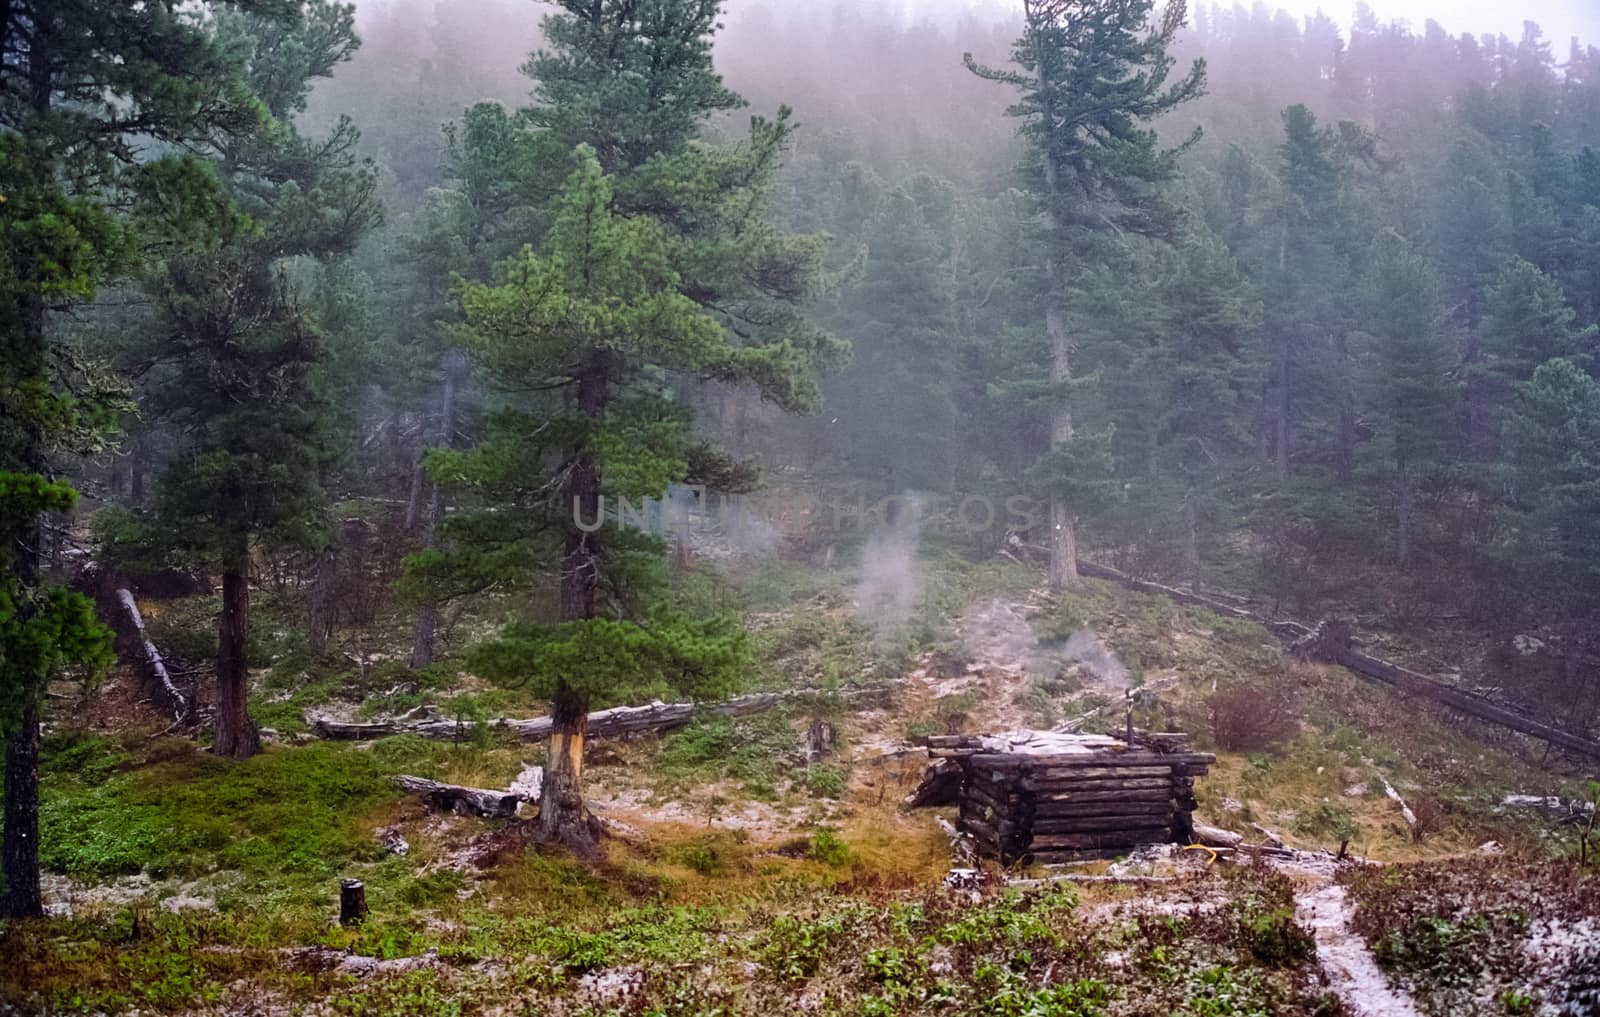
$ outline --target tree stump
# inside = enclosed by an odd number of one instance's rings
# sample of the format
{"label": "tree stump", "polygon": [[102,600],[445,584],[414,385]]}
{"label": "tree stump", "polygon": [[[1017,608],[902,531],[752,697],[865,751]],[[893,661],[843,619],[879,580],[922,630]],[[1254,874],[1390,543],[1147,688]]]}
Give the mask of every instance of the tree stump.
{"label": "tree stump", "polygon": [[340,897],[340,924],[347,926],[361,923],[368,912],[364,894],[364,882],[353,879],[342,879]]}

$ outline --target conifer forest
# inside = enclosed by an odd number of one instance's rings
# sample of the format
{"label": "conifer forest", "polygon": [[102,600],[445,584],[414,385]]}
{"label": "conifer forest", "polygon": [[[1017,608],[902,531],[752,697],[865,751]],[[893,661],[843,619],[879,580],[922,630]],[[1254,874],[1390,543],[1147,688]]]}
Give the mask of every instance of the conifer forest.
{"label": "conifer forest", "polygon": [[1600,1017],[1600,11],[1588,0],[1506,5],[1115,0],[0,0],[0,1014],[1012,1017]]}

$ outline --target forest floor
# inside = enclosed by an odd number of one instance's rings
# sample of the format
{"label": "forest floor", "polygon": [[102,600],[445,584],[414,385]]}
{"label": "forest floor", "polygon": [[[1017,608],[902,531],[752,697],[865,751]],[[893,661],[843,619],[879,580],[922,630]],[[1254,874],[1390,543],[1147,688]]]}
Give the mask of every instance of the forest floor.
{"label": "forest floor", "polygon": [[[827,1014],[1194,1015],[1596,1013],[1600,885],[1566,861],[1574,836],[1541,806],[1506,806],[1507,796],[1578,798],[1584,769],[1516,736],[1475,727],[1337,670],[1292,662],[1261,628],[1102,583],[1053,597],[1020,564],[973,564],[954,550],[927,546],[918,560],[914,609],[891,640],[857,608],[853,570],[773,558],[679,576],[676,597],[745,613],[758,654],[751,688],[807,692],[775,712],[707,721],[662,737],[591,742],[586,776],[592,807],[632,831],[595,864],[531,848],[472,865],[467,847],[499,823],[432,812],[388,782],[401,772],[483,787],[505,787],[543,751],[476,728],[457,744],[405,736],[352,745],[315,740],[304,719],[308,708],[377,717],[428,703],[453,716],[536,715],[543,704],[440,664],[415,677],[403,669],[404,619],[381,619],[347,644],[365,668],[293,652],[291,614],[266,593],[255,712],[277,735],[265,754],[240,764],[216,759],[138,700],[131,677],[120,672],[84,698],[62,686],[46,743],[43,840],[52,918],[0,929],[0,1011],[316,1014],[735,1014],[785,1009]],[[1187,731],[1219,761],[1198,787],[1203,821],[1313,853],[1348,844],[1355,860],[1338,866],[1324,853],[1296,866],[1151,863],[1172,882],[1147,886],[1006,886],[1042,871],[987,872],[976,890],[944,887],[951,852],[931,810],[902,807],[927,759],[907,746],[924,734],[1044,727],[1092,714],[1083,729],[1116,727],[1127,687],[1158,691],[1140,705],[1139,724]],[[199,599],[151,605],[152,635],[180,661],[203,658],[212,604]],[[336,922],[339,877],[365,881],[370,920],[347,929]],[[817,716],[836,725],[838,752],[808,764],[800,738]],[[456,623],[458,646],[515,606],[485,601]],[[1402,794],[1419,820],[1410,826],[1384,787]]]}

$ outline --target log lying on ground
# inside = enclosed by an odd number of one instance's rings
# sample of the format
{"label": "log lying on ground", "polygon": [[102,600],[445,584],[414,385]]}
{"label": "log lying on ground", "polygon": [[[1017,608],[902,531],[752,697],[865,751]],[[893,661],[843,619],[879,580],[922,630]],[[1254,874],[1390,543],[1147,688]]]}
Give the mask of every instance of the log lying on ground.
{"label": "log lying on ground", "polygon": [[[767,711],[779,705],[786,697],[775,693],[761,693],[708,704],[656,702],[643,707],[621,707],[589,713],[587,721],[587,738],[617,737],[637,733],[666,731],[685,726],[694,718],[712,716],[742,717]],[[444,740],[458,740],[468,737],[475,727],[472,722],[429,716],[425,719],[400,719],[364,723],[339,721],[309,712],[306,720],[320,737],[333,740],[369,740],[405,734]],[[539,741],[551,736],[552,723],[549,717],[519,719],[502,717],[485,722],[490,731],[505,731],[524,741]]]}
{"label": "log lying on ground", "polygon": [[409,775],[398,775],[392,778],[394,784],[407,792],[421,795],[426,804],[439,810],[488,818],[510,818],[515,816],[518,806],[523,799],[522,795],[511,792],[461,786]]}
{"label": "log lying on ground", "polygon": [[1261,624],[1306,658],[1340,665],[1361,677],[1390,686],[1402,692],[1426,698],[1474,718],[1513,730],[1589,758],[1600,759],[1600,742],[1540,722],[1512,710],[1497,706],[1457,687],[1384,660],[1357,651],[1350,646],[1351,632],[1349,625],[1328,620],[1311,629],[1295,621],[1265,618],[1211,596],[1206,596],[1142,580],[1114,568],[1079,559],[1079,570],[1082,575],[1114,581],[1134,590],[1161,595],[1180,603],[1207,608],[1217,613]]}
{"label": "log lying on ground", "polygon": [[136,646],[140,654],[141,669],[155,696],[174,717],[177,723],[187,723],[193,720],[194,705],[174,684],[159,650],[149,638],[133,593],[125,586],[114,591],[113,598],[121,612],[119,623],[115,626],[130,646]]}

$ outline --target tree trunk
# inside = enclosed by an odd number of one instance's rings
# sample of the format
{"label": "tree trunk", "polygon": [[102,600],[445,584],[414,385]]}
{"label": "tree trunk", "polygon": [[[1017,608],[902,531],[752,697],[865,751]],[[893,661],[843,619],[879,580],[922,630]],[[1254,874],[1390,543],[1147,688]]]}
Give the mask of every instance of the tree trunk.
{"label": "tree trunk", "polygon": [[249,619],[248,562],[237,556],[223,575],[222,611],[219,623],[217,695],[213,752],[220,757],[246,758],[259,752],[261,747],[258,730],[248,714],[248,664],[246,650]]}
{"label": "tree trunk", "polygon": [[39,780],[38,775],[39,736],[39,717],[36,703],[25,701],[17,731],[5,742],[3,860],[4,896],[0,900],[0,916],[12,918],[35,917],[43,914],[38,851]]}
{"label": "tree trunk", "polygon": [[1408,469],[1403,466],[1399,468],[1397,507],[1397,553],[1398,563],[1401,568],[1407,567],[1409,563],[1411,539],[1411,522],[1413,513],[1414,485]]}
{"label": "tree trunk", "polygon": [[425,484],[425,472],[423,465],[426,449],[425,443],[417,452],[413,460],[410,478],[403,526],[407,535],[416,531],[421,515],[422,498]]}
{"label": "tree trunk", "polygon": [[1198,592],[1200,588],[1200,558],[1198,544],[1198,492],[1192,480],[1186,487],[1183,507],[1184,529],[1184,559],[1187,576],[1191,589]]}
{"label": "tree trunk", "polygon": [[[1046,186],[1046,214],[1051,251],[1046,256],[1047,297],[1046,328],[1051,350],[1051,382],[1060,388],[1071,380],[1071,348],[1064,317],[1064,308],[1065,296],[1058,251],[1053,248],[1064,240],[1056,208],[1059,182],[1058,170],[1052,155],[1047,152],[1043,164]],[[1052,492],[1050,498],[1050,522],[1051,526],[1049,584],[1052,589],[1074,588],[1079,585],[1074,514],[1058,494]],[[1061,401],[1051,415],[1051,450],[1055,451],[1073,439],[1073,419],[1070,407],[1059,392],[1055,396]],[[1041,50],[1038,62],[1039,85],[1043,94],[1051,94],[1045,70],[1049,63]],[[1055,114],[1047,99],[1043,113],[1048,129],[1054,129]]]}
{"label": "tree trunk", "polygon": [[1291,434],[1290,425],[1291,402],[1290,395],[1290,380],[1291,374],[1289,344],[1286,336],[1279,336],[1274,428],[1277,478],[1281,485],[1288,481]]}
{"label": "tree trunk", "polygon": [[322,552],[317,561],[308,620],[308,643],[313,653],[320,655],[326,651],[328,639],[334,626],[334,604],[337,575],[337,554],[330,546]]}
{"label": "tree trunk", "polygon": [[[415,628],[411,662],[412,669],[426,667],[433,662],[438,610],[437,603],[429,597],[420,604]],[[443,370],[443,388],[441,400],[440,426],[435,447],[449,448],[454,430],[454,410],[457,361],[453,355],[448,357]],[[442,490],[438,484],[433,483],[425,524],[424,548],[433,550],[439,547],[438,527],[443,513]]]}
{"label": "tree trunk", "polygon": [[[44,697],[43,681],[30,674],[14,674],[7,693],[21,700],[16,730],[6,739],[4,766],[4,830],[0,840],[0,876],[4,882],[0,916],[21,918],[43,914],[40,880],[38,822],[39,800],[39,703]],[[7,385],[49,384],[49,342],[46,332],[46,306],[41,295],[24,286],[18,301],[19,321],[3,343]],[[42,120],[51,109],[54,85],[54,44],[59,27],[59,15],[34,16],[28,36],[28,72],[29,106]],[[45,425],[38,412],[29,410],[7,424],[17,432],[4,467],[47,477],[49,472]],[[11,566],[24,595],[16,607],[24,622],[32,610],[30,594],[37,590],[41,557],[41,519],[27,519],[13,548],[0,548],[0,554],[12,554]],[[20,266],[23,282],[37,282],[46,268],[28,262]]]}
{"label": "tree trunk", "polygon": [[[566,502],[575,517],[569,521],[560,582],[560,617],[562,621],[585,620],[595,617],[595,602],[601,545],[599,532],[585,532],[576,523],[579,519],[589,526],[599,520],[601,510],[600,495],[601,477],[591,449],[585,444],[574,451],[566,486]],[[609,395],[609,381],[607,369],[602,363],[592,363],[581,372],[578,382],[578,408],[583,415],[596,423],[604,419]]]}
{"label": "tree trunk", "polygon": [[561,843],[580,856],[588,857],[598,853],[598,825],[588,811],[582,797],[583,746],[587,730],[587,699],[563,681],[557,688],[551,714],[553,725],[541,794],[538,831],[541,841]]}
{"label": "tree trunk", "polygon": [[[1079,585],[1075,528],[1076,520],[1070,508],[1059,495],[1052,493],[1050,501],[1051,528],[1049,581],[1052,589],[1074,588]],[[1059,385],[1071,380],[1070,343],[1059,311],[1052,309],[1046,313],[1046,327],[1050,337],[1052,357],[1051,381]],[[1053,451],[1069,443],[1073,436],[1073,417],[1069,407],[1062,405],[1053,412],[1051,423],[1051,447]],[[1050,272],[1053,290],[1058,289],[1057,272],[1052,261]]]}
{"label": "tree trunk", "polygon": [[[538,823],[539,839],[562,843],[581,856],[596,854],[598,825],[586,810],[582,797],[583,746],[587,728],[588,699],[563,680],[558,685],[551,709],[552,729]],[[560,586],[560,620],[579,621],[594,618],[600,547],[599,532],[585,533],[575,522],[569,526]],[[577,518],[590,525],[600,517],[600,472],[587,443],[575,451],[566,486],[567,503]],[[579,374],[577,399],[579,411],[593,422],[604,420],[609,394],[609,378],[605,363],[595,359]]]}

